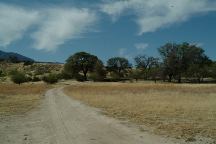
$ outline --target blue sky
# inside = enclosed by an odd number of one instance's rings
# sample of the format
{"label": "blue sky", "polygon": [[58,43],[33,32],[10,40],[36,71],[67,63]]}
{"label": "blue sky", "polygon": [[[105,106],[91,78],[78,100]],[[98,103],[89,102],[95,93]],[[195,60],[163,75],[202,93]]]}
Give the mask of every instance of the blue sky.
{"label": "blue sky", "polygon": [[10,51],[19,53],[39,61],[52,61],[63,62],[72,54],[79,51],[85,51],[96,55],[104,61],[113,56],[120,56],[128,58],[131,62],[136,55],[143,54],[158,57],[158,48],[167,42],[189,42],[197,45],[203,47],[210,58],[216,60],[216,2],[212,0],[137,0],[49,0],[0,0],[0,49],[4,51]]}

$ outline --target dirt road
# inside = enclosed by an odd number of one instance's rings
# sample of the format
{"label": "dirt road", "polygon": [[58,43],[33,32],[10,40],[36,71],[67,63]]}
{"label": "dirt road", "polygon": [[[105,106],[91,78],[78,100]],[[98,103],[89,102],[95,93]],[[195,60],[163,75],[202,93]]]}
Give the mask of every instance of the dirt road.
{"label": "dirt road", "polygon": [[100,114],[99,110],[87,106],[79,102],[74,100],[67,96],[62,92],[62,88],[55,88],[47,92],[45,98],[40,106],[32,112],[27,116],[15,116],[5,119],[1,118],[0,121],[1,122],[0,129],[0,138],[1,144],[166,144],[171,144],[171,142],[164,138],[149,134],[146,132],[141,132],[135,127],[123,124],[120,121],[112,119]]}

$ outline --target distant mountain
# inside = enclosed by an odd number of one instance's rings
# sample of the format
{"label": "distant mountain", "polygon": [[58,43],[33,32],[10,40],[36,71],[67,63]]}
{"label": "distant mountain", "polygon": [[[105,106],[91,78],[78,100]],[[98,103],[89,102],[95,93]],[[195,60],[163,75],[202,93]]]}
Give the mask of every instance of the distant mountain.
{"label": "distant mountain", "polygon": [[0,50],[0,60],[12,61],[23,62],[30,61],[34,61],[34,60],[25,56],[21,55],[17,53],[9,52],[5,52]]}

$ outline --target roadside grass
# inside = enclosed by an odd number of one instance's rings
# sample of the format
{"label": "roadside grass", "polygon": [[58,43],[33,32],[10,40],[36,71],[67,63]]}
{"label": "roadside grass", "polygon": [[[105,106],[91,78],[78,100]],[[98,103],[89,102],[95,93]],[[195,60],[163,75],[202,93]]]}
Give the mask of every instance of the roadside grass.
{"label": "roadside grass", "polygon": [[198,136],[216,139],[216,85],[211,84],[207,85],[175,84],[153,84],[131,83],[81,83],[66,87],[64,92],[74,98],[95,107],[100,108],[108,115],[116,118],[129,120],[138,124],[149,127],[155,133],[177,138],[182,138],[188,140],[192,139],[196,136]]}
{"label": "roadside grass", "polygon": [[0,84],[0,116],[6,116],[14,114],[23,114],[27,112],[32,109],[38,105],[39,101],[42,97],[43,93],[50,87],[44,84],[31,84],[27,83],[25,84],[20,85],[12,84]]}

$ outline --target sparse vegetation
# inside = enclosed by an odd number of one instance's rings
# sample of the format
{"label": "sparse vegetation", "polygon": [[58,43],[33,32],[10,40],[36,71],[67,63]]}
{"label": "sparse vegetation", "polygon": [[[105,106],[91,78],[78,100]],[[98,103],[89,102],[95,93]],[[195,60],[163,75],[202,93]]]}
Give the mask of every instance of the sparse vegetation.
{"label": "sparse vegetation", "polygon": [[22,114],[29,111],[30,110],[36,106],[41,98],[42,98],[42,94],[49,88],[47,85],[41,84],[35,84],[33,85],[25,84],[18,86],[20,85],[10,84],[0,84],[0,90],[1,88],[0,97],[0,116],[15,114]]}
{"label": "sparse vegetation", "polygon": [[49,84],[53,84],[58,82],[59,78],[58,80],[58,75],[53,73],[51,74],[49,74],[43,77],[43,81]]}
{"label": "sparse vegetation", "polygon": [[194,85],[186,84],[182,85],[174,84],[155,84],[131,83],[133,84],[125,83],[88,83],[84,84],[78,84],[70,86],[65,89],[66,93],[76,99],[84,102],[92,106],[103,109],[105,113],[111,116],[122,119],[128,119],[140,125],[151,127],[155,133],[168,135],[172,137],[188,139],[192,137],[199,136],[209,137],[215,139],[216,133],[216,94],[216,85]]}

